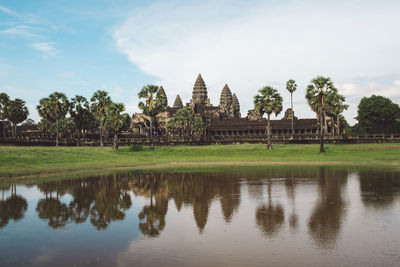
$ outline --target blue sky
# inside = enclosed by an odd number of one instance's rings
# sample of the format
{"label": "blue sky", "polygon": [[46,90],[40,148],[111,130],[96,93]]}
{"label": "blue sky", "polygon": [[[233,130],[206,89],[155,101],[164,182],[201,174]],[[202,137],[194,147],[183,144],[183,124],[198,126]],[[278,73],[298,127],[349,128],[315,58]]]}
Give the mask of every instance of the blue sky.
{"label": "blue sky", "polygon": [[209,96],[213,104],[218,105],[219,95],[225,83],[238,95],[243,117],[252,106],[252,98],[263,85],[273,85],[282,93],[285,108],[289,107],[289,95],[284,88],[286,80],[295,79],[300,86],[295,95],[295,110],[300,118],[314,116],[304,100],[305,87],[312,78],[318,75],[326,75],[331,77],[350,105],[344,116],[353,124],[357,106],[361,97],[376,94],[386,95],[399,104],[400,96],[400,37],[398,30],[400,23],[400,3],[396,1],[311,1],[239,1],[235,0],[197,1],[51,1],[47,0],[23,1],[0,1],[0,91],[5,91],[13,98],[17,97],[26,100],[33,119],[39,120],[35,107],[40,99],[55,91],[64,91],[70,98],[79,93],[89,98],[95,90],[104,89],[110,92],[114,100],[125,104],[129,113],[137,112],[137,91],[146,84],[153,83],[164,85],[171,105],[178,92],[186,103],[190,100],[193,83],[198,73],[202,73],[208,88]]}

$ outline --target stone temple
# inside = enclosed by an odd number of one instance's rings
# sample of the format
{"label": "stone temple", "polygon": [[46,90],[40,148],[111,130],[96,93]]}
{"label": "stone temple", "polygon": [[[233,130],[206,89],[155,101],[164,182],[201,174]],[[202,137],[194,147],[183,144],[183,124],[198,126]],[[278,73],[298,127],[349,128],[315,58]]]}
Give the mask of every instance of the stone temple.
{"label": "stone temple", "polygon": [[[226,83],[221,92],[218,106],[212,105],[208,96],[207,87],[200,73],[194,84],[192,94],[192,99],[185,106],[192,108],[197,117],[201,117],[206,126],[202,140],[209,143],[262,142],[266,137],[267,120],[256,110],[249,110],[246,117],[241,116],[239,101],[237,97],[231,90]],[[318,134],[319,128],[317,118],[301,119],[294,117],[294,113],[291,109],[287,109],[284,117],[280,120],[271,120],[271,123],[273,140],[281,141],[292,138],[292,132],[291,119],[293,116],[294,122],[294,129],[296,137],[303,136],[305,141],[308,136]],[[178,94],[172,107],[168,106],[165,112],[158,114],[155,120],[155,135],[160,139],[168,139],[169,134],[166,128],[166,124],[176,111],[184,107],[183,102]],[[145,137],[149,127],[149,118],[143,114],[138,113],[133,116],[131,128],[132,128],[133,134]],[[329,134],[333,134],[335,129],[334,120],[328,119],[325,128],[325,133]]]}

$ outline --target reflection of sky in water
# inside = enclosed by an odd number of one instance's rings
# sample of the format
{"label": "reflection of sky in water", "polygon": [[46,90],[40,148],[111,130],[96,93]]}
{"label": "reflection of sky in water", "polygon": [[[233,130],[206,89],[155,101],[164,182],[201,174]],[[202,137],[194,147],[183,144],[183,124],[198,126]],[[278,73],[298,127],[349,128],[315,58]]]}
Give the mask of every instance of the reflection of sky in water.
{"label": "reflection of sky in water", "polygon": [[[113,218],[108,221],[105,227],[97,229],[91,221],[91,211],[85,222],[76,224],[71,214],[63,227],[55,229],[49,226],[50,218],[39,219],[37,208],[40,199],[45,199],[45,190],[54,191],[54,184],[42,184],[42,193],[37,186],[16,186],[16,194],[26,199],[28,206],[23,219],[16,222],[11,218],[7,225],[0,229],[0,265],[19,264],[45,266],[116,265],[121,266],[144,265],[155,266],[204,265],[238,265],[368,265],[397,264],[400,260],[400,176],[394,172],[370,171],[339,171],[327,168],[305,168],[297,170],[274,170],[263,173],[257,172],[246,177],[243,173],[229,174],[154,174],[106,177],[72,182],[65,181],[58,185],[60,193],[58,200],[68,208],[85,184],[90,190],[83,195],[92,201],[90,208],[96,207]],[[122,196],[126,193],[130,195],[131,205],[126,206]],[[50,212],[48,206],[43,206],[42,213]],[[4,200],[12,195],[9,189],[5,194]],[[56,200],[57,194],[53,191],[51,198]],[[125,214],[123,219],[117,209]]]}

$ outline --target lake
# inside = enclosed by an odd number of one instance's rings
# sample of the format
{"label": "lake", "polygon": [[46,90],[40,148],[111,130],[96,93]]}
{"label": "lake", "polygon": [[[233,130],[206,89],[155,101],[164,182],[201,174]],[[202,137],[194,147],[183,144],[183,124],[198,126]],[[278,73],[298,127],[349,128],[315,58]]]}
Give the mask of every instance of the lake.
{"label": "lake", "polygon": [[2,186],[0,202],[0,266],[224,266],[353,266],[400,265],[400,173],[392,170],[369,169],[351,169],[332,167],[278,167],[272,168],[235,168],[230,170],[189,173],[130,173],[77,179],[43,182],[34,184]]}

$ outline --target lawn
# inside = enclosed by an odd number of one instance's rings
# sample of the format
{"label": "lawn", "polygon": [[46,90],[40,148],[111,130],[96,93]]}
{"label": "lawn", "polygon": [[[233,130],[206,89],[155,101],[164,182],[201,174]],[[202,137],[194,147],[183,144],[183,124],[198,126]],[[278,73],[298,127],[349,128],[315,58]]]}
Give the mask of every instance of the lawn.
{"label": "lawn", "polygon": [[320,166],[325,165],[383,167],[400,168],[400,144],[360,144],[326,145],[326,153],[319,153],[319,145],[275,145],[272,151],[265,149],[265,145],[257,144],[243,144],[239,145],[178,146],[161,146],[152,151],[146,147],[141,152],[131,152],[128,147],[123,147],[118,151],[112,151],[110,147],[28,147],[0,146],[0,181],[52,176],[91,175],[123,170],[137,170],[203,168],[223,166],[253,166],[294,165],[298,166],[311,165]]}

